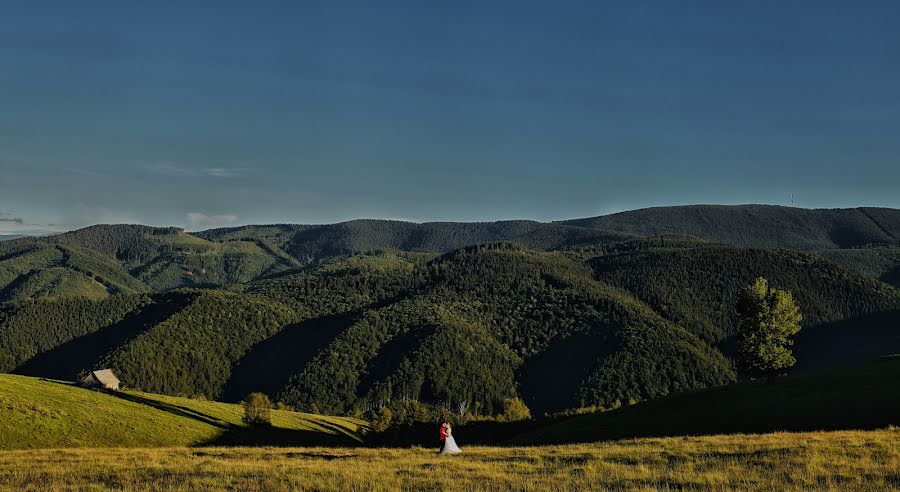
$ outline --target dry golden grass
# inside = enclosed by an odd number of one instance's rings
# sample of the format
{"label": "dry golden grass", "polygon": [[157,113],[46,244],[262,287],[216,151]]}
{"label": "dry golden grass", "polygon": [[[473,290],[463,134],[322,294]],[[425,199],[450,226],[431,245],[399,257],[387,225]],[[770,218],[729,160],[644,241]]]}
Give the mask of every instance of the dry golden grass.
{"label": "dry golden grass", "polygon": [[308,448],[199,448],[29,450],[0,452],[0,488],[7,490],[62,491],[75,490],[226,490],[261,491],[320,490],[633,490],[897,490],[900,486],[900,430],[883,430],[641,439],[604,443],[532,447],[465,447],[462,456],[438,456],[432,449]]}

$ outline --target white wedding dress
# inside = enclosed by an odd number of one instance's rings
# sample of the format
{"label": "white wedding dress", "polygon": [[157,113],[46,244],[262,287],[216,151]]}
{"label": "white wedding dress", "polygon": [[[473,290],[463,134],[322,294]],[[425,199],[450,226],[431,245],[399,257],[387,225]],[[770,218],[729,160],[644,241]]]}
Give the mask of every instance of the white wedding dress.
{"label": "white wedding dress", "polygon": [[448,434],[444,441],[444,444],[440,452],[442,454],[452,454],[461,453],[461,449],[457,445],[451,433],[452,431],[448,430],[447,434]]}

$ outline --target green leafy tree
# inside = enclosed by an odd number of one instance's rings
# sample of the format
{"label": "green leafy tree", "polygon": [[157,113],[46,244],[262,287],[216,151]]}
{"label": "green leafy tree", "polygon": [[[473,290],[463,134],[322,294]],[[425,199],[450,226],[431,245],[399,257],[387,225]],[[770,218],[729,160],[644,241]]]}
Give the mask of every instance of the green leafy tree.
{"label": "green leafy tree", "polygon": [[243,403],[244,409],[244,416],[243,421],[248,424],[253,425],[271,425],[271,414],[272,404],[268,396],[262,393],[251,393]]}
{"label": "green leafy tree", "polygon": [[739,328],[737,340],[739,370],[748,375],[765,375],[769,383],[774,383],[776,376],[794,365],[796,361],[788,347],[793,343],[790,337],[799,332],[802,315],[791,294],[787,291],[771,288],[765,278],[760,277],[740,295],[738,306]]}

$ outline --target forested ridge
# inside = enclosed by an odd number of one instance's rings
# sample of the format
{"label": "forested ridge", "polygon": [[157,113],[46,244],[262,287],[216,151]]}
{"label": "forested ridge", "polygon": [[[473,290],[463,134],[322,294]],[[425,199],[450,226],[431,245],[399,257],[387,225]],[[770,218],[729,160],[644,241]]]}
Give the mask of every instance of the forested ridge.
{"label": "forested ridge", "polygon": [[746,249],[729,246],[697,245],[699,246],[644,250],[597,257],[589,261],[599,279],[626,289],[667,317],[691,328],[698,336],[711,343],[719,343],[734,335],[736,328],[736,314],[734,309],[739,291],[760,275],[770,279],[775,287],[794,292],[803,311],[807,326],[815,326],[834,321],[854,318],[898,308],[898,290],[875,279],[850,272],[817,255],[781,250]]}
{"label": "forested ridge", "polygon": [[68,379],[96,367],[113,367],[127,385],[154,392],[235,400],[258,388],[279,402],[309,411],[349,414],[415,401],[487,415],[499,413],[506,398],[520,397],[538,414],[585,406],[609,407],[733,381],[736,294],[758,275],[793,293],[805,317],[797,348],[805,369],[827,367],[836,360],[860,360],[899,350],[897,331],[900,314],[900,211],[887,209],[806,210],[763,206],[697,206],[650,209],[565,222],[426,223],[362,220],[332,225],[260,225],[188,233],[180,229],[139,226],[96,226],[60,235],[0,242],[0,371]]}

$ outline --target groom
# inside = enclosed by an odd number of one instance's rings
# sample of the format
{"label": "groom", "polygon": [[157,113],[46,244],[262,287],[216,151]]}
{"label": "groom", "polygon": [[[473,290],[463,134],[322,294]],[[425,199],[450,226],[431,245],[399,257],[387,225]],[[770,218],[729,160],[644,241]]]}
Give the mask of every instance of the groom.
{"label": "groom", "polygon": [[448,422],[443,422],[439,429],[439,438],[441,442],[439,448],[439,452],[443,450],[445,440],[448,437],[447,430],[449,426]]}

